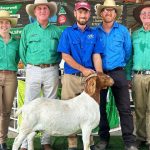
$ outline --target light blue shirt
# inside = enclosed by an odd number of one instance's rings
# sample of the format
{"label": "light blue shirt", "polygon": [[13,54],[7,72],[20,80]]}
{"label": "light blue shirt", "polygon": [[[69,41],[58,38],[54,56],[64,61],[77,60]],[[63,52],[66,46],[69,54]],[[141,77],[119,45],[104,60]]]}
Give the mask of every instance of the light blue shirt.
{"label": "light blue shirt", "polygon": [[104,70],[111,70],[118,67],[125,67],[130,57],[131,53],[131,40],[130,35],[128,29],[124,26],[116,22],[114,22],[114,24],[112,28],[109,33],[105,32],[102,26],[102,24],[100,24],[97,28],[100,38],[101,46],[102,44],[103,53],[102,57],[103,67]]}

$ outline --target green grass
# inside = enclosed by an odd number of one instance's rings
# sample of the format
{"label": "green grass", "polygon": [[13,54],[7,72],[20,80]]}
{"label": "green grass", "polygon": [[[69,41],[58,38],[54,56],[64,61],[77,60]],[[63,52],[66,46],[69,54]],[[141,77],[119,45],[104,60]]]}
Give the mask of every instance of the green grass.
{"label": "green grass", "polygon": [[[67,138],[65,137],[52,137],[51,140],[52,146],[54,150],[67,150]],[[124,150],[124,146],[121,136],[111,136],[110,141],[109,148],[108,146],[107,150]],[[34,142],[35,150],[41,150],[40,140],[39,138],[35,138]],[[83,148],[81,136],[79,136],[78,139],[78,150],[83,150]],[[14,139],[8,139],[7,143],[10,149],[12,149],[12,146]],[[98,137],[94,137],[95,144],[98,143],[99,138]],[[144,146],[139,150],[147,150],[149,149],[145,146]]]}

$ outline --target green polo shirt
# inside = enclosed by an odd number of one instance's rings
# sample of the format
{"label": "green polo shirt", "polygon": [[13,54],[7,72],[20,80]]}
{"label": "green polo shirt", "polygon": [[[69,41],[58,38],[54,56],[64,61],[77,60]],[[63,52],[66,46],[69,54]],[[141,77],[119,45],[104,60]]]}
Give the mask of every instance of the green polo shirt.
{"label": "green polo shirt", "polygon": [[132,37],[133,45],[133,70],[150,70],[150,57],[149,59],[150,55],[150,31],[143,30],[145,29],[143,27],[133,33]]}
{"label": "green polo shirt", "polygon": [[24,64],[32,64],[36,65],[41,64],[50,64],[59,63],[60,61],[60,53],[57,52],[57,48],[59,40],[61,34],[61,30],[57,27],[53,25],[49,24],[48,24],[46,28],[42,28],[40,24],[38,22],[34,22],[36,23],[29,24],[25,26],[23,30],[21,35],[20,46],[19,50],[20,56]]}
{"label": "green polo shirt", "polygon": [[7,42],[9,43],[6,43],[4,42],[2,37],[0,35],[0,70],[6,70],[17,71],[18,67],[18,63],[20,58],[19,57],[19,40],[14,38],[12,38]]}

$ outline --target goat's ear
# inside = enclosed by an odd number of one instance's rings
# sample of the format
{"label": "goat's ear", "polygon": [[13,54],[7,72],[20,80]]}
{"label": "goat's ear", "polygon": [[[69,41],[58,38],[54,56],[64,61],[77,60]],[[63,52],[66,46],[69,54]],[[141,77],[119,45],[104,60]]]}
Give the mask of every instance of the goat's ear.
{"label": "goat's ear", "polygon": [[95,93],[96,87],[96,78],[90,78],[90,79],[86,81],[85,91],[91,96]]}

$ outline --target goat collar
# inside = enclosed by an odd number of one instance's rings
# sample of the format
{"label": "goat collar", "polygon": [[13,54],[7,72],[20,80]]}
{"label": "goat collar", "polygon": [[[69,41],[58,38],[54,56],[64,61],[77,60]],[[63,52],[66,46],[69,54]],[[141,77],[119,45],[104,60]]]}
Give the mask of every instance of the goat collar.
{"label": "goat collar", "polygon": [[97,73],[95,73],[90,75],[84,80],[86,81],[92,77],[98,76],[97,75]]}

